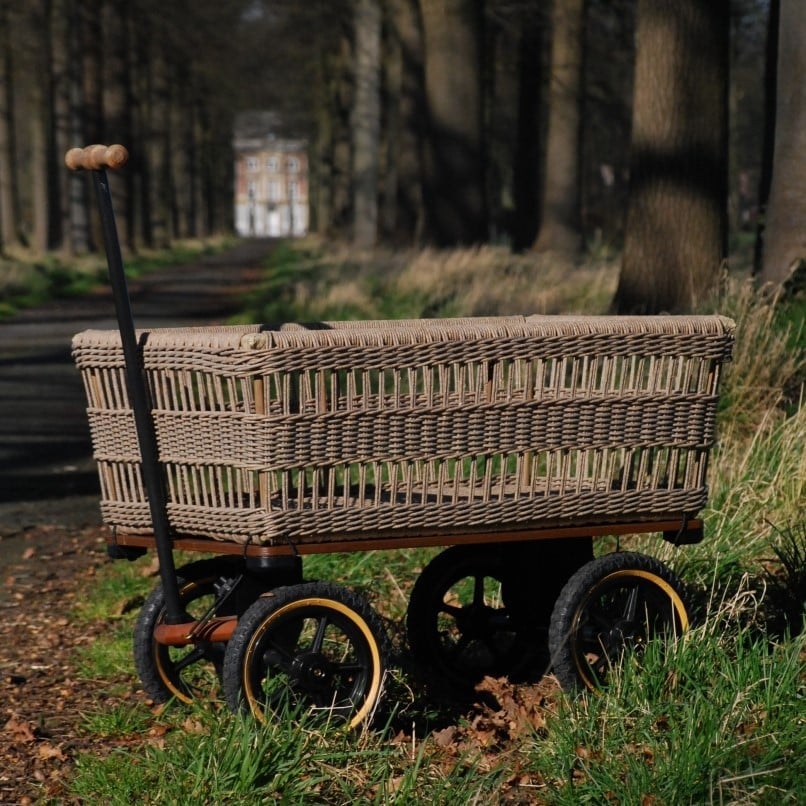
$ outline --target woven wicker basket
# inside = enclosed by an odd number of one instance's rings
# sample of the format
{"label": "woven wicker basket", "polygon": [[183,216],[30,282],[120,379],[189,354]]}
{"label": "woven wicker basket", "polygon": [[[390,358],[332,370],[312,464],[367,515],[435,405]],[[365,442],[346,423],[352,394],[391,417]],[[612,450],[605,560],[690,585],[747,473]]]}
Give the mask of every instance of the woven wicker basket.
{"label": "woven wicker basket", "polygon": [[[707,501],[706,466],[713,439],[720,369],[731,354],[733,322],[721,317],[531,317],[431,320],[152,330],[138,334],[168,496],[169,521],[174,532],[243,543],[319,542],[350,538],[496,532],[525,528],[652,521],[696,515]],[[103,521],[128,533],[150,533],[151,521],[139,467],[140,454],[125,385],[123,354],[117,332],[87,331],[73,338],[74,357],[85,385],[93,447],[100,474]]]}

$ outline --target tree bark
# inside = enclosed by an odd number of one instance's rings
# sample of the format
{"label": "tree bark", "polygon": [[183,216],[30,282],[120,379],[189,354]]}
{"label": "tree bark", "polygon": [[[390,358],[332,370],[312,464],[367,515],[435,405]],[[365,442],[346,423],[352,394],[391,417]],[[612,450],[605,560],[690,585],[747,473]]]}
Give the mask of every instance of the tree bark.
{"label": "tree bark", "polygon": [[540,189],[543,175],[541,142],[542,136],[540,104],[543,96],[541,75],[543,71],[542,53],[543,33],[536,22],[521,31],[518,44],[518,88],[517,131],[515,144],[513,178],[514,218],[512,224],[512,247],[518,251],[531,247],[535,243],[541,206]]}
{"label": "tree bark", "polygon": [[[129,45],[130,13],[128,0],[111,0],[102,7],[102,30],[105,47],[103,54],[103,71],[101,75],[102,116],[103,126],[101,142],[118,143],[131,139],[135,134],[132,127],[131,82]],[[122,246],[133,249],[135,245],[135,233],[131,223],[134,215],[132,192],[132,173],[131,166],[123,172],[109,172],[109,182],[114,201],[119,239]],[[137,161],[136,145],[129,144],[130,151]]]}
{"label": "tree bark", "polygon": [[373,247],[377,241],[378,225],[378,191],[380,138],[381,10],[378,0],[357,0],[355,10],[355,87],[352,114],[353,146],[353,243],[359,247]]}
{"label": "tree bark", "polygon": [[352,62],[351,45],[345,31],[339,38],[338,48],[327,65],[330,69],[326,73],[328,84],[325,89],[328,113],[329,142],[326,148],[328,155],[326,174],[323,178],[328,188],[321,202],[319,231],[325,235],[339,235],[349,231],[351,203],[350,187],[351,169],[350,127],[349,112],[352,102],[348,69]]}
{"label": "tree bark", "polygon": [[715,288],[726,249],[727,205],[727,71],[729,16],[729,0],[714,0],[708,4],[693,0],[639,0],[636,37],[637,46],[630,163],[630,187],[622,267],[614,305],[619,312],[690,311]]}
{"label": "tree bark", "polygon": [[555,0],[552,18],[552,48],[545,178],[542,207],[542,218],[535,246],[536,251],[549,251],[571,254],[578,253],[582,246],[580,219],[580,128],[585,0]]}
{"label": "tree bark", "polygon": [[424,180],[423,184],[426,238],[440,246],[450,246],[483,242],[487,239],[488,226],[483,139],[482,69],[482,6],[479,0],[420,0],[424,37],[424,55],[428,134],[424,157]]}
{"label": "tree bark", "polygon": [[397,88],[395,126],[391,136],[390,158],[395,164],[395,199],[389,201],[394,210],[394,218],[389,223],[388,236],[397,244],[414,244],[420,239],[423,223],[422,171],[423,119],[425,115],[423,52],[423,35],[417,0],[392,0],[393,26],[399,52],[399,77]]}
{"label": "tree bark", "polygon": [[50,202],[50,228],[49,247],[62,249],[71,255],[75,249],[70,214],[70,174],[65,169],[62,157],[71,146],[71,67],[69,45],[72,22],[71,0],[53,0],[51,29],[52,75],[50,104],[51,108],[51,127],[48,150],[48,182]]}
{"label": "tree bark", "polygon": [[31,245],[36,252],[45,253],[49,247],[50,207],[50,196],[48,183],[49,137],[51,126],[50,89],[51,83],[50,18],[50,0],[41,0],[31,4],[29,21],[32,39],[39,44],[33,56],[33,74],[36,78],[30,84],[31,111],[29,121],[29,129],[31,160]]}
{"label": "tree bark", "polygon": [[20,209],[19,190],[17,182],[16,160],[17,156],[15,129],[16,124],[15,105],[14,64],[12,47],[13,35],[10,2],[6,0],[0,0],[0,252],[9,245],[18,241],[18,233]]}
{"label": "tree bark", "polygon": [[[68,59],[69,133],[68,148],[85,142],[83,78],[83,66],[81,55],[84,46],[81,10],[77,0],[69,0],[69,24],[67,34]],[[68,184],[67,194],[69,241],[74,252],[80,254],[88,252],[90,245],[88,185],[84,176],[71,172],[65,172]]]}
{"label": "tree bark", "polygon": [[761,281],[781,285],[787,280],[792,272],[806,265],[806,146],[806,27],[806,18],[801,0],[780,0],[780,15],[777,70],[775,132],[772,177],[765,227]]}

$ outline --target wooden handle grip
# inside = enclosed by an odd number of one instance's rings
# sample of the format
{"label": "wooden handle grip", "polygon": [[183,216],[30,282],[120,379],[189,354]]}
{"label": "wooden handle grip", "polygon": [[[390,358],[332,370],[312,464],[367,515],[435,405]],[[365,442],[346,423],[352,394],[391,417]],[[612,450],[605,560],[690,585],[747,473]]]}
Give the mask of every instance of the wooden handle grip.
{"label": "wooden handle grip", "polygon": [[70,149],[65,156],[65,163],[70,170],[84,170],[117,169],[125,165],[129,157],[127,149],[123,146],[117,144],[108,146],[97,144],[81,148]]}

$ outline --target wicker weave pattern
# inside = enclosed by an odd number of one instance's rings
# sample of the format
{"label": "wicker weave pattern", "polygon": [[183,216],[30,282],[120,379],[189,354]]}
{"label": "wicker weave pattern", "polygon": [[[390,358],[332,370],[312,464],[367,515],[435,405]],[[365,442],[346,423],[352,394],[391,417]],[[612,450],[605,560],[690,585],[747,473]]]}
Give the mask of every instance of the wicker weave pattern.
{"label": "wicker weave pattern", "polygon": [[[714,428],[720,370],[731,352],[733,323],[721,317],[534,317],[345,323],[152,331],[140,334],[145,371],[169,496],[169,517],[175,531],[240,542],[324,541],[348,537],[448,533],[695,516],[707,500],[705,474]],[[130,531],[150,530],[133,415],[128,406],[119,338],[115,332],[87,331],[74,338],[74,356],[85,383],[91,432],[101,480],[104,521]]]}

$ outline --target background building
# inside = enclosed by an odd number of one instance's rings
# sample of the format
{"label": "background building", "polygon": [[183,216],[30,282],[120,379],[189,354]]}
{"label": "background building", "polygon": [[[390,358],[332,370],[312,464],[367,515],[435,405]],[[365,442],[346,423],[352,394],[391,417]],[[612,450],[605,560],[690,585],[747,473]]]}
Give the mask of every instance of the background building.
{"label": "background building", "polygon": [[278,117],[268,112],[255,112],[241,115],[236,122],[234,142],[235,164],[235,229],[240,236],[282,237],[301,236],[307,234],[309,223],[307,141],[289,138],[279,134],[280,124]]}

